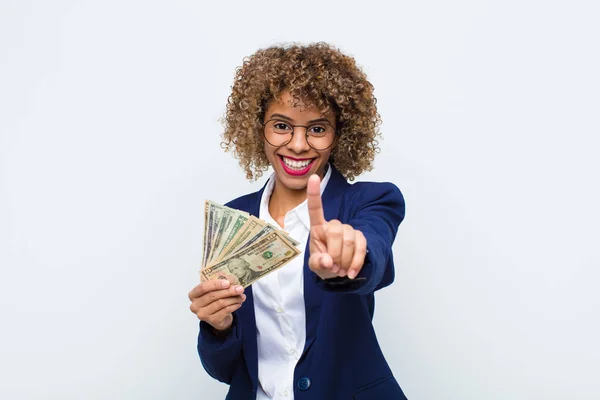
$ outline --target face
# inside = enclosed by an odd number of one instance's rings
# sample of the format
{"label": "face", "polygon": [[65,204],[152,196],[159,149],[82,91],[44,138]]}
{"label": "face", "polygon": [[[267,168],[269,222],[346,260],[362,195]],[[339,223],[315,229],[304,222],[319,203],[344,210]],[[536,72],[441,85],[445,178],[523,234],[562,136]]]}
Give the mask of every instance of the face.
{"label": "face", "polygon": [[[312,174],[317,174],[322,178],[324,174],[324,170],[335,143],[326,150],[316,150],[308,145],[305,128],[296,127],[289,143],[279,147],[274,146],[264,140],[264,148],[266,155],[276,174],[277,183],[290,190],[305,190],[308,179]],[[294,105],[294,99],[286,90],[277,99],[270,102],[265,112],[264,122],[275,119],[284,123],[283,127],[288,126],[312,126],[316,124],[326,122],[335,128],[335,115],[331,112],[324,114],[314,106],[301,102]]]}
{"label": "face", "polygon": [[245,261],[236,258],[228,262],[228,267],[232,274],[237,275],[235,276],[241,277],[245,275],[246,271],[246,265]]}

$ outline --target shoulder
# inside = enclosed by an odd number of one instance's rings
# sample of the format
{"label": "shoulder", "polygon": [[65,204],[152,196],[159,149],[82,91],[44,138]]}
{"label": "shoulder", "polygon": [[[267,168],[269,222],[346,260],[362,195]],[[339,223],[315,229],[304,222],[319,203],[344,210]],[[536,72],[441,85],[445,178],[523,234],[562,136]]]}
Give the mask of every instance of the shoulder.
{"label": "shoulder", "polygon": [[404,198],[399,188],[394,184],[390,182],[377,182],[365,181],[350,183],[347,180],[335,167],[333,167],[331,176],[325,192],[332,192],[339,196],[343,196],[344,203],[351,202],[355,202],[368,201],[379,198],[390,198],[395,202],[404,204]]}
{"label": "shoulder", "polygon": [[404,206],[405,203],[403,194],[397,186],[390,182],[357,182],[348,186],[345,195],[346,202],[361,204],[381,201],[396,205],[400,205]]}
{"label": "shoulder", "polygon": [[241,196],[234,199],[226,203],[225,206],[232,208],[241,210],[248,211],[255,206],[259,204],[264,188],[263,188],[258,191]]}
{"label": "shoulder", "polygon": [[373,223],[377,223],[390,220],[396,228],[404,220],[405,214],[405,202],[403,194],[395,184],[388,182],[358,182],[348,186],[344,194],[341,206],[340,217],[347,221],[354,221],[358,218],[368,220]]}

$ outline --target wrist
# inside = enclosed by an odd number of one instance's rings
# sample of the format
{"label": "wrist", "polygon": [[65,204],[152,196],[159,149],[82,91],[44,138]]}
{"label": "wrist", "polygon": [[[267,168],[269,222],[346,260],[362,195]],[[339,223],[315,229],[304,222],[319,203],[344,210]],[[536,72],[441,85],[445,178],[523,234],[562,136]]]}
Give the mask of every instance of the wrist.
{"label": "wrist", "polygon": [[216,326],[210,325],[210,327],[211,333],[218,338],[223,338],[227,336],[233,329],[233,322],[231,322],[227,327],[221,328],[220,329],[215,327]]}

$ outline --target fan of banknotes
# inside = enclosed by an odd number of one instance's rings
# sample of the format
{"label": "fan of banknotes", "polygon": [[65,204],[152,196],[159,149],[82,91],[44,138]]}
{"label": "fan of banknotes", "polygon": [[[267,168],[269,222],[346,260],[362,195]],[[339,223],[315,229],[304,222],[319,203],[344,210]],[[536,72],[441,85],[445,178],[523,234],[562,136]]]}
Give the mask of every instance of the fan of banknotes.
{"label": "fan of banknotes", "polygon": [[201,280],[227,279],[233,284],[237,284],[246,287],[267,274],[281,268],[302,252],[297,247],[300,243],[292,238],[285,232],[245,212],[220,205],[211,201],[205,201],[204,242],[201,276]]}

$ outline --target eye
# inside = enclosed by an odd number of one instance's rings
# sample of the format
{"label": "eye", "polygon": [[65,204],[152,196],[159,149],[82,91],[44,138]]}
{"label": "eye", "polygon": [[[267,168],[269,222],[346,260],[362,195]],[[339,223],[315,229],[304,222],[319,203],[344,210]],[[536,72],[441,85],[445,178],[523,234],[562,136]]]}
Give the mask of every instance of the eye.
{"label": "eye", "polygon": [[311,135],[318,136],[322,136],[326,134],[327,130],[327,128],[323,126],[319,125],[314,125],[316,126],[312,126],[309,128],[309,132]]}
{"label": "eye", "polygon": [[272,127],[273,125],[273,129],[278,132],[286,132],[291,130],[291,128],[287,123],[279,121],[274,121]]}

